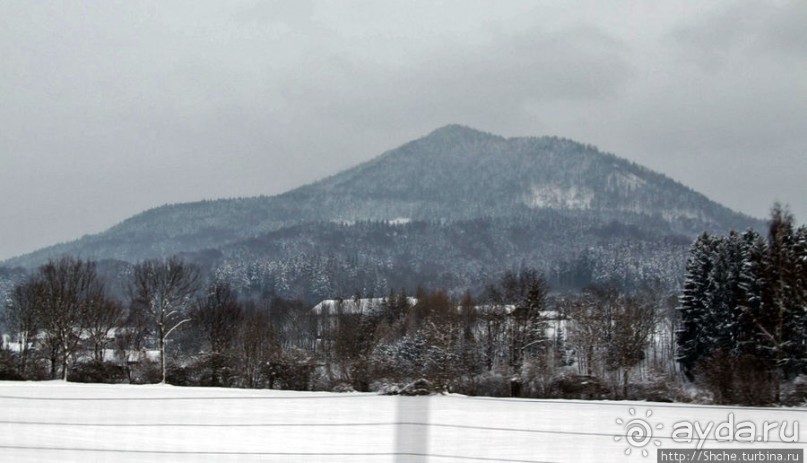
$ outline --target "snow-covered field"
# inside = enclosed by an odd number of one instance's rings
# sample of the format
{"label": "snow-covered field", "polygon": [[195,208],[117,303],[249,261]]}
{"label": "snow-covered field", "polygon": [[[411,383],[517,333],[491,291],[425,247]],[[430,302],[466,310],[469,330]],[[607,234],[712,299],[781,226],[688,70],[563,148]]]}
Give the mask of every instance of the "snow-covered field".
{"label": "snow-covered field", "polygon": [[[658,440],[662,448],[695,448],[695,444],[671,442],[673,424],[685,420],[721,424],[733,413],[735,422],[752,422],[761,428],[763,421],[788,422],[787,436],[791,435],[793,423],[798,423],[797,443],[770,442],[753,444],[707,441],[704,448],[805,448],[807,441],[807,409],[763,409],[711,407],[675,404],[498,399],[455,396],[412,397],[202,388],[184,388],[165,386],[89,385],[55,382],[0,382],[0,462],[48,461],[177,461],[181,462],[216,461],[389,462],[418,461],[441,462],[480,461],[559,462],[599,461],[627,462],[655,461],[655,445],[648,443],[649,457],[642,457],[641,448],[629,445],[624,437],[627,421],[640,418],[654,427],[652,440]],[[770,432],[769,441],[779,441],[778,430]]]}

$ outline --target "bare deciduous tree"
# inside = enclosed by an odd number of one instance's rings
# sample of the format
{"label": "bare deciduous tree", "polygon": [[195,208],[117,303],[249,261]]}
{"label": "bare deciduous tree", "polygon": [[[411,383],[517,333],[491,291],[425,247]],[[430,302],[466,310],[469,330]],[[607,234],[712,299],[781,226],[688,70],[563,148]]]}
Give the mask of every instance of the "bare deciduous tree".
{"label": "bare deciduous tree", "polygon": [[41,296],[37,305],[37,316],[43,329],[47,335],[46,339],[51,355],[51,373],[55,378],[56,368],[55,361],[60,362],[62,379],[67,380],[69,359],[78,349],[86,322],[87,308],[105,299],[102,282],[97,276],[94,262],[68,257],[64,257],[57,261],[51,261],[40,268],[36,278],[41,288]]}
{"label": "bare deciduous tree", "polygon": [[614,371],[622,371],[622,397],[627,398],[629,378],[631,370],[644,359],[646,349],[652,334],[656,330],[657,320],[655,308],[652,304],[636,297],[620,297],[613,314],[613,336],[608,347],[607,362],[608,367]]}
{"label": "bare deciduous tree", "polygon": [[245,387],[252,388],[264,386],[274,388],[274,376],[269,372],[265,371],[275,359],[279,357],[282,350],[278,342],[273,325],[267,312],[253,307],[251,311],[246,311],[241,323],[236,345],[241,373]]}
{"label": "bare deciduous tree", "polygon": [[614,383],[620,383],[623,397],[627,395],[629,377],[632,369],[643,360],[650,340],[657,327],[658,318],[654,299],[650,297],[627,296],[619,292],[616,287],[607,285],[588,288],[582,296],[572,303],[569,312],[571,320],[569,328],[569,342],[578,352],[579,364],[585,367],[585,372],[588,376],[609,372],[614,375],[621,375],[621,379],[615,379]]}
{"label": "bare deciduous tree", "polygon": [[161,382],[165,384],[166,376],[166,342],[171,333],[184,323],[190,321],[188,314],[197,291],[200,278],[198,269],[175,256],[165,260],[156,259],[142,262],[135,266],[131,291],[133,308],[142,310],[155,329],[160,353]]}
{"label": "bare deciduous tree", "polygon": [[42,296],[42,285],[33,278],[13,288],[6,306],[5,317],[5,323],[11,334],[19,345],[19,352],[17,368],[19,374],[25,376],[28,365],[31,344],[36,335],[39,325],[36,312],[38,301]]}
{"label": "bare deciduous tree", "polygon": [[232,342],[243,315],[241,306],[238,301],[236,293],[232,290],[230,284],[225,282],[215,282],[207,288],[207,292],[205,296],[199,299],[191,314],[195,325],[205,336],[210,352],[219,354],[224,352]]}
{"label": "bare deciduous tree", "polygon": [[194,327],[204,335],[209,353],[206,360],[211,372],[210,384],[216,386],[222,385],[222,370],[228,367],[230,350],[240,326],[243,315],[243,310],[237,299],[237,295],[226,282],[215,282],[208,287],[206,295],[198,300],[191,314]]}
{"label": "bare deciduous tree", "polygon": [[123,321],[124,311],[120,302],[103,296],[88,303],[85,310],[85,330],[87,341],[92,346],[94,361],[101,363],[104,359],[104,353],[110,340],[110,333],[113,329],[120,328]]}

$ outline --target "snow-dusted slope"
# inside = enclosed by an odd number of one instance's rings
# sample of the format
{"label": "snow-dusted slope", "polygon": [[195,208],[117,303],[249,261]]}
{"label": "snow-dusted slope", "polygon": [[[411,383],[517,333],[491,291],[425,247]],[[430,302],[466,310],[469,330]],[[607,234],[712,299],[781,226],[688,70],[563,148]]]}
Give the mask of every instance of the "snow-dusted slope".
{"label": "snow-dusted slope", "polygon": [[11,265],[36,266],[54,255],[69,253],[97,259],[118,259],[131,262],[141,259],[224,247],[267,233],[310,222],[355,223],[359,221],[444,221],[523,217],[538,210],[576,213],[587,210],[592,216],[591,220],[618,220],[627,213],[664,221],[674,232],[694,236],[705,229],[723,232],[733,227],[741,229],[759,224],[752,219],[734,212],[664,176],[588,145],[554,137],[505,138],[456,125],[449,125],[353,168],[278,196],[207,201],[159,207],[134,216],[105,232],[7,261]]}
{"label": "snow-dusted slope", "polygon": [[[788,422],[787,437],[793,434],[792,422],[807,418],[807,409],[751,409],[651,403],[522,400],[442,396],[410,398],[357,394],[304,393],[300,392],[115,385],[82,385],[56,382],[30,383],[0,382],[0,461],[27,462],[105,461],[124,462],[170,461],[179,462],[215,461],[340,462],[458,462],[481,461],[520,462],[628,462],[655,461],[655,440],[664,448],[695,448],[695,443],[675,443],[670,438],[673,424],[683,420],[718,423],[726,422],[733,413],[735,422],[750,421],[761,427],[763,422]],[[770,441],[753,444],[706,441],[704,449],[729,448],[756,449],[783,448],[804,449],[807,438],[807,423],[800,423],[797,443],[779,443],[778,431],[769,434]],[[644,447],[634,447],[625,440],[626,421],[639,418],[654,426],[652,442]],[[641,457],[641,450],[649,449],[650,457]]]}

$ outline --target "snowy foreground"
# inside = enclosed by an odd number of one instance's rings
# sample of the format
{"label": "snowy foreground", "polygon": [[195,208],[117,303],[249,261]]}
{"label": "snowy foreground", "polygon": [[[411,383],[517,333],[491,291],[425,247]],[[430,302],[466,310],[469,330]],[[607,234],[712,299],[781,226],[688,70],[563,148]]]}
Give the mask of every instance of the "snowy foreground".
{"label": "snowy foreground", "polygon": [[[763,422],[789,422],[788,435],[792,435],[792,423],[799,422],[798,443],[781,443],[777,430],[769,432],[768,441],[755,444],[707,440],[703,448],[741,448],[745,449],[804,448],[807,443],[807,409],[764,409],[713,407],[673,404],[499,399],[456,396],[410,397],[277,391],[116,385],[89,385],[55,382],[0,382],[0,462],[38,461],[176,461],[180,462],[215,461],[394,462],[424,461],[435,462],[483,461],[563,462],[596,461],[631,462],[656,461],[656,446],[651,442],[644,447],[629,445],[625,437],[628,422],[639,417],[653,426],[653,439],[663,448],[695,448],[695,443],[677,443],[670,440],[674,424],[686,420],[702,424],[727,422],[731,413],[736,422],[754,422],[761,429]],[[649,450],[649,457],[642,457],[641,449]]]}

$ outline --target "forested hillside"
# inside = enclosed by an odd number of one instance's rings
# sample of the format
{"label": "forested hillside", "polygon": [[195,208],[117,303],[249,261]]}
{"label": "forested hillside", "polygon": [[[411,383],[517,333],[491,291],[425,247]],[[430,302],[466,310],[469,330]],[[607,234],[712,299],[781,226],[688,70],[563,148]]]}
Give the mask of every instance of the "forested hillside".
{"label": "forested hillside", "polygon": [[6,261],[5,266],[33,268],[66,253],[100,261],[110,260],[131,265],[145,259],[181,254],[211,273],[231,276],[238,290],[269,292],[310,301],[361,292],[381,294],[392,288],[432,284],[454,292],[482,286],[508,271],[528,266],[540,269],[555,286],[579,288],[593,282],[614,281],[634,287],[649,283],[678,287],[688,242],[703,231],[724,232],[730,229],[761,228],[759,221],[734,212],[664,176],[587,145],[553,137],[505,138],[452,124],[344,172],[277,196],[220,200],[164,206],[138,214],[104,232]]}

